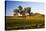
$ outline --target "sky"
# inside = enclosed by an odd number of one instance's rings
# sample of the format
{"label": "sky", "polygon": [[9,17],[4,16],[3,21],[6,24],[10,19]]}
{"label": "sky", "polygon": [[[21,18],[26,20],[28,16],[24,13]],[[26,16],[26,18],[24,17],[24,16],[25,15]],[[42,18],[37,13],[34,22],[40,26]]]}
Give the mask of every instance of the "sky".
{"label": "sky", "polygon": [[26,1],[37,2],[44,2],[46,0],[5,0],[8,1]]}
{"label": "sky", "polygon": [[35,13],[39,13],[44,14],[44,3],[40,2],[42,3],[38,2],[28,2],[16,1],[7,1],[6,4],[6,16],[13,16],[14,12],[13,13],[14,9],[16,9],[20,4],[23,8],[27,7],[31,7],[31,12]]}

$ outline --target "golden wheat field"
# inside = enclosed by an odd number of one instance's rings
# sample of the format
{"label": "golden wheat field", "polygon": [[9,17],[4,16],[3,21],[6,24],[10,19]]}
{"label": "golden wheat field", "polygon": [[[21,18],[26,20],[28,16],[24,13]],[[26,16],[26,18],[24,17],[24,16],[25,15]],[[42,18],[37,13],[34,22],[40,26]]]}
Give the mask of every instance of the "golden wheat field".
{"label": "golden wheat field", "polygon": [[44,25],[44,19],[45,19],[43,15],[35,15],[33,16],[7,16],[6,19],[6,30],[10,30],[23,29],[33,29],[40,28],[44,28],[45,23]]}

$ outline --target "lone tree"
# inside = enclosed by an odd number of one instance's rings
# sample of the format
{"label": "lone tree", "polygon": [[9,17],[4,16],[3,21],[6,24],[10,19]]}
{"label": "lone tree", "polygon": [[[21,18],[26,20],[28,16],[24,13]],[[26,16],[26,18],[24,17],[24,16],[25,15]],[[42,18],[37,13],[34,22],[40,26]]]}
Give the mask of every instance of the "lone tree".
{"label": "lone tree", "polygon": [[27,9],[29,14],[30,14],[31,8],[29,6]]}
{"label": "lone tree", "polygon": [[17,16],[19,11],[20,10],[16,9],[14,11],[14,16]]}
{"label": "lone tree", "polygon": [[30,13],[28,14],[30,15],[31,8],[29,7],[25,8],[24,8],[26,13]]}
{"label": "lone tree", "polygon": [[18,9],[15,9],[14,12],[14,16],[18,16],[18,13],[21,14],[23,8],[21,7],[23,6],[18,6]]}

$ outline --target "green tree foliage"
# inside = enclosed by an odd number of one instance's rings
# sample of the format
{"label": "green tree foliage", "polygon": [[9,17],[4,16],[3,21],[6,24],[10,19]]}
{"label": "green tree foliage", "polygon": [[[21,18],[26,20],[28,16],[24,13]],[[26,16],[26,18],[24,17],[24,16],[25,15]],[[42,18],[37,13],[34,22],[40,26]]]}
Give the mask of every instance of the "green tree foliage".
{"label": "green tree foliage", "polygon": [[14,11],[14,16],[16,16],[19,11],[20,10],[16,9]]}
{"label": "green tree foliage", "polygon": [[18,6],[19,10],[22,10],[22,6]]}
{"label": "green tree foliage", "polygon": [[[29,13],[30,14],[31,8],[29,7],[24,8],[24,10],[22,10],[23,8],[22,6],[18,6],[18,9],[15,9],[14,12],[16,12],[14,13],[16,15],[18,12],[23,15],[22,16],[25,16],[25,13]],[[16,13],[16,14],[15,13]]]}
{"label": "green tree foliage", "polygon": [[29,7],[25,8],[25,11],[30,14],[31,9],[32,8]]}

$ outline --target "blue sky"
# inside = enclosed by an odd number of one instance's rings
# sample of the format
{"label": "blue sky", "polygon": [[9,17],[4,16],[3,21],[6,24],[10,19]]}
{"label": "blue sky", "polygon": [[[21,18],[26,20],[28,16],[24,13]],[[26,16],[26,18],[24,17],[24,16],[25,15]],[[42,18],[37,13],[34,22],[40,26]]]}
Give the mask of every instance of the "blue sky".
{"label": "blue sky", "polygon": [[36,2],[28,2],[16,1],[7,1],[6,6],[6,16],[12,16],[13,14],[14,9],[16,9],[20,4],[23,8],[27,7],[31,7],[32,12],[31,10],[31,12],[36,13],[40,13],[44,14],[44,3]]}

